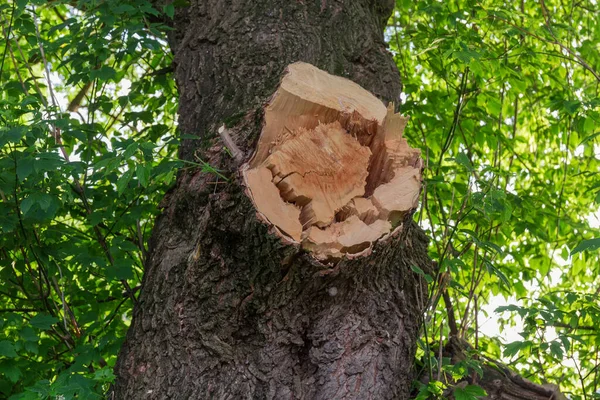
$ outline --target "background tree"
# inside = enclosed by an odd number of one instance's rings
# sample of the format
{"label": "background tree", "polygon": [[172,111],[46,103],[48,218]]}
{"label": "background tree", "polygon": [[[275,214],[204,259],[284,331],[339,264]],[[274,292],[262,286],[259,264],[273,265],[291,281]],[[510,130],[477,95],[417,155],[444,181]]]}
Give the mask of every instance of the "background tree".
{"label": "background tree", "polygon": [[[472,343],[481,356],[504,359],[533,380],[556,382],[574,398],[597,398],[598,373],[597,240],[596,207],[599,35],[595,22],[598,6],[593,1],[573,2],[547,1],[509,5],[492,1],[462,1],[442,3],[398,2],[384,36],[394,55],[404,84],[402,111],[412,117],[405,133],[412,145],[422,149],[428,166],[421,211],[414,217],[432,239],[430,255],[441,267],[440,277],[421,272],[430,283],[430,306],[421,325],[417,367],[433,378],[421,393],[439,390],[446,376],[464,374],[464,364],[452,365],[431,348],[455,329]],[[160,199],[178,169],[210,169],[186,150],[202,146],[183,145],[183,161],[174,161],[173,152],[186,130],[173,139],[176,98],[171,73],[171,57],[161,32],[171,32],[156,17],[169,21],[180,4],[154,6],[146,1],[112,1],[0,3],[1,26],[0,123],[0,272],[1,280],[0,389],[5,397],[102,396],[113,377],[111,372],[137,297],[146,242]],[[507,298],[504,316],[508,328],[515,323],[523,338],[509,343],[483,336],[485,314]],[[209,36],[189,46],[207,46],[217,39]],[[225,179],[212,171],[211,180],[221,182]],[[273,36],[257,36],[270,46]],[[361,40],[361,28],[348,34]],[[201,86],[218,80],[197,80]],[[291,44],[285,51],[300,51]],[[229,124],[253,122],[230,120]]]}

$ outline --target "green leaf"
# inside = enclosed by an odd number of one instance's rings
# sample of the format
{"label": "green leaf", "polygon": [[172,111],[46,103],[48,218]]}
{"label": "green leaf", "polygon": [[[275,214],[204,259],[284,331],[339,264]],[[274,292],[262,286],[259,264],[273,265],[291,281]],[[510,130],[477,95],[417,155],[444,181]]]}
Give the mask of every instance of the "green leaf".
{"label": "green leaf", "polygon": [[33,400],[46,399],[50,396],[51,388],[50,382],[44,379],[38,381],[32,386],[27,388],[27,393],[35,397],[31,397],[19,398],[20,399]]}
{"label": "green leaf", "polygon": [[477,400],[478,398],[486,396],[487,394],[484,389],[478,386],[474,385],[467,385],[464,389],[460,387],[456,387],[453,393],[456,400]]}
{"label": "green leaf", "polygon": [[473,167],[471,163],[471,162],[466,154],[462,152],[460,152],[456,157],[456,162],[464,167],[469,171],[473,171]]}
{"label": "green leaf", "polygon": [[499,268],[495,267],[492,263],[487,260],[483,261],[489,273],[499,278],[502,283],[508,288],[511,286],[510,282],[506,276]]}
{"label": "green leaf", "polygon": [[125,160],[130,158],[138,149],[139,148],[139,144],[136,142],[134,142],[127,147],[122,156]]}
{"label": "green leaf", "polygon": [[22,182],[33,172],[34,168],[34,159],[30,157],[25,157],[27,158],[20,159],[17,164],[17,168],[16,169],[18,178]]}
{"label": "green leaf", "polygon": [[117,74],[115,69],[111,67],[105,65],[101,67],[102,68],[92,70],[90,74],[91,79],[96,80],[94,79],[99,79],[103,81],[108,81],[106,80],[114,79],[116,75]]}
{"label": "green leaf", "polygon": [[172,19],[174,15],[174,5],[172,4],[168,4],[164,6],[163,10],[166,15],[170,18]]}
{"label": "green leaf", "polygon": [[21,211],[26,215],[32,214],[36,209],[43,211],[42,217],[52,217],[60,205],[60,201],[54,196],[42,192],[38,192],[30,195],[21,202]]}
{"label": "green leaf", "polygon": [[17,357],[13,343],[10,342],[6,340],[2,340],[4,341],[0,341],[0,356],[8,357],[9,358],[13,358]]}
{"label": "green leaf", "polygon": [[107,267],[106,274],[107,279],[112,280],[126,280],[134,278],[133,265],[132,260],[124,259],[120,259],[115,262],[115,265]]}
{"label": "green leaf", "polygon": [[24,343],[24,346],[25,350],[33,354],[38,355],[39,353],[39,346],[37,342],[32,342],[28,341]]}
{"label": "green leaf", "polygon": [[567,248],[565,247],[563,247],[561,251],[561,258],[566,261],[569,259],[569,252]]}
{"label": "green leaf", "polygon": [[44,313],[40,313],[35,316],[29,320],[30,325],[41,330],[47,330],[51,328],[54,323],[58,322],[58,318],[52,316]]}
{"label": "green leaf", "polygon": [[569,352],[571,347],[571,343],[568,337],[564,336],[561,335],[560,337],[559,335],[559,339],[562,343],[563,347],[567,353],[568,352]]}
{"label": "green leaf", "polygon": [[19,382],[18,381],[22,374],[20,369],[12,362],[4,362],[0,364],[0,373],[6,377],[10,381],[13,383]]}
{"label": "green leaf", "polygon": [[22,10],[23,9],[25,9],[26,5],[30,4],[29,3],[29,0],[17,0],[16,3],[18,8]]}
{"label": "green leaf", "polygon": [[433,278],[428,274],[423,271],[422,269],[417,266],[413,264],[411,264],[410,267],[412,271],[424,277],[424,278],[428,284],[432,282],[433,282]]}
{"label": "green leaf", "polygon": [[136,168],[136,175],[140,183],[143,187],[147,187],[149,182],[150,174],[150,168],[152,168],[148,165],[139,164]]}
{"label": "green leaf", "polygon": [[552,354],[558,359],[562,361],[564,356],[564,353],[562,347],[560,343],[556,341],[552,341],[550,345],[550,349],[551,353]]}
{"label": "green leaf", "polygon": [[8,143],[19,143],[24,136],[26,132],[25,127],[21,126],[17,126],[7,130],[0,130],[0,146],[3,146]]}
{"label": "green leaf", "polygon": [[590,239],[581,241],[571,252],[570,254],[572,255],[588,250],[593,251],[599,248],[600,246],[600,238],[593,238],[595,239]]}
{"label": "green leaf", "polygon": [[35,203],[35,198],[33,195],[23,199],[23,200],[20,205],[21,206],[21,210],[23,213],[24,214],[28,214],[28,213],[31,208]]}
{"label": "green leaf", "polygon": [[23,340],[31,342],[36,342],[39,340],[39,336],[37,334],[31,327],[27,326],[26,326],[20,331],[20,336]]}
{"label": "green leaf", "polygon": [[587,117],[589,118],[585,118],[584,125],[583,129],[585,133],[592,133],[595,127],[595,121],[591,118]]}
{"label": "green leaf", "polygon": [[587,136],[581,140],[580,145],[584,144],[587,142],[591,141],[600,135],[600,131],[593,133]]}
{"label": "green leaf", "polygon": [[577,100],[569,100],[563,102],[563,107],[565,111],[571,115],[575,115],[575,114],[579,109],[581,106],[581,102]]}
{"label": "green leaf", "polygon": [[425,275],[425,272],[419,267],[413,264],[411,264],[410,267],[412,271],[420,275]]}
{"label": "green leaf", "polygon": [[119,177],[116,184],[117,185],[117,189],[119,196],[123,194],[129,183],[132,178],[133,174],[133,169],[129,169]]}
{"label": "green leaf", "polygon": [[491,115],[499,115],[501,111],[502,106],[499,100],[495,98],[489,97],[487,102],[487,106],[490,111]]}
{"label": "green leaf", "polygon": [[515,355],[525,346],[524,342],[520,341],[515,341],[506,345],[503,354],[504,357],[509,357],[509,358]]}
{"label": "green leaf", "polygon": [[112,8],[112,12],[117,15],[126,13],[131,14],[135,12],[137,10],[132,6],[131,5],[124,3],[117,3],[118,5],[117,6]]}
{"label": "green leaf", "polygon": [[514,305],[510,304],[512,305],[504,306],[500,306],[495,309],[495,312],[500,313],[506,311],[511,311],[511,312],[520,310],[521,308],[521,307]]}

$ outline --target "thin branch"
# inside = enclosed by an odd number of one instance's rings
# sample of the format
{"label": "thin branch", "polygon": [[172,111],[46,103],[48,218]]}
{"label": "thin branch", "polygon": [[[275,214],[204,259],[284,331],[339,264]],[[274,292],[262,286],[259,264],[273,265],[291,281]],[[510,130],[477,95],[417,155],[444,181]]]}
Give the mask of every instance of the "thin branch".
{"label": "thin branch", "polygon": [[243,162],[244,157],[243,153],[235,143],[231,137],[228,130],[224,124],[217,130],[220,136],[226,146],[231,152],[235,160],[239,163]]}
{"label": "thin branch", "polygon": [[46,58],[39,29],[39,24],[35,7],[33,7],[32,16],[39,48],[47,79],[49,91],[53,106],[60,109],[58,103],[54,94],[53,88],[50,76],[50,71],[48,62]]}
{"label": "thin branch", "polygon": [[[2,77],[2,73],[6,56],[9,45],[9,41],[10,35],[12,31],[12,26],[15,8],[16,8],[16,1],[12,2],[11,14],[8,27],[8,33],[6,34],[5,47],[0,65],[0,78]],[[4,24],[3,26],[3,32],[4,30]]]}

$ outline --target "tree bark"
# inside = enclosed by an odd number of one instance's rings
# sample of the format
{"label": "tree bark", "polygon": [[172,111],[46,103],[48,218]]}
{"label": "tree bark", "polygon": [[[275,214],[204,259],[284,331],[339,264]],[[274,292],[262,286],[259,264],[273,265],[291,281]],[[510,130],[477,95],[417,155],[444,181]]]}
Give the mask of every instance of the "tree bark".
{"label": "tree bark", "polygon": [[224,123],[242,158],[248,160],[255,148],[263,123],[263,107],[276,89],[288,63],[306,61],[326,71],[353,80],[386,102],[398,100],[401,88],[398,72],[383,40],[383,30],[395,2],[386,0],[208,0],[191,2],[188,7],[177,9],[168,40],[175,57],[175,74],[180,94],[180,128],[183,134],[198,136],[181,144],[180,157],[190,161],[204,160],[230,177],[227,181],[195,168],[180,172],[176,186],[167,194],[151,240],[139,302],[115,368],[117,378],[110,396],[115,399],[407,399],[413,377],[412,366],[421,315],[426,301],[426,284],[410,269],[414,265],[432,274],[432,266],[427,254],[427,238],[408,216],[397,235],[375,244],[371,256],[326,265],[270,233],[267,225],[257,219],[254,207],[241,186],[238,161],[226,152],[217,131]]}

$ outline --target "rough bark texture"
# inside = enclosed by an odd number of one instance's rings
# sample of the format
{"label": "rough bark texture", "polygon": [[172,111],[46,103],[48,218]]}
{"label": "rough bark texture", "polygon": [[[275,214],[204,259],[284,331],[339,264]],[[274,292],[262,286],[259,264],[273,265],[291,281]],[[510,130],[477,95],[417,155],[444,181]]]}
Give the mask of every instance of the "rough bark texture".
{"label": "rough bark texture", "polygon": [[216,131],[224,122],[246,159],[250,156],[262,127],[262,108],[276,88],[287,64],[301,60],[355,81],[385,101],[397,100],[401,88],[398,73],[384,45],[382,30],[394,4],[387,0],[229,0],[192,1],[190,7],[177,10],[169,42],[175,54],[175,73],[180,92],[180,126],[183,133],[197,135],[200,140],[183,142],[180,157],[197,161],[197,156],[232,175],[228,182],[195,169],[180,173],[176,187],[164,198],[164,211],[155,226],[138,306],[116,367],[117,379],[110,396],[115,399],[408,399],[418,327],[427,288],[411,270],[413,265],[431,273],[426,247],[427,239],[409,218],[399,234],[375,246],[372,256],[331,265],[322,265],[294,246],[286,245],[270,234],[266,225],[258,221],[250,200],[243,193],[235,161],[225,151]]}

